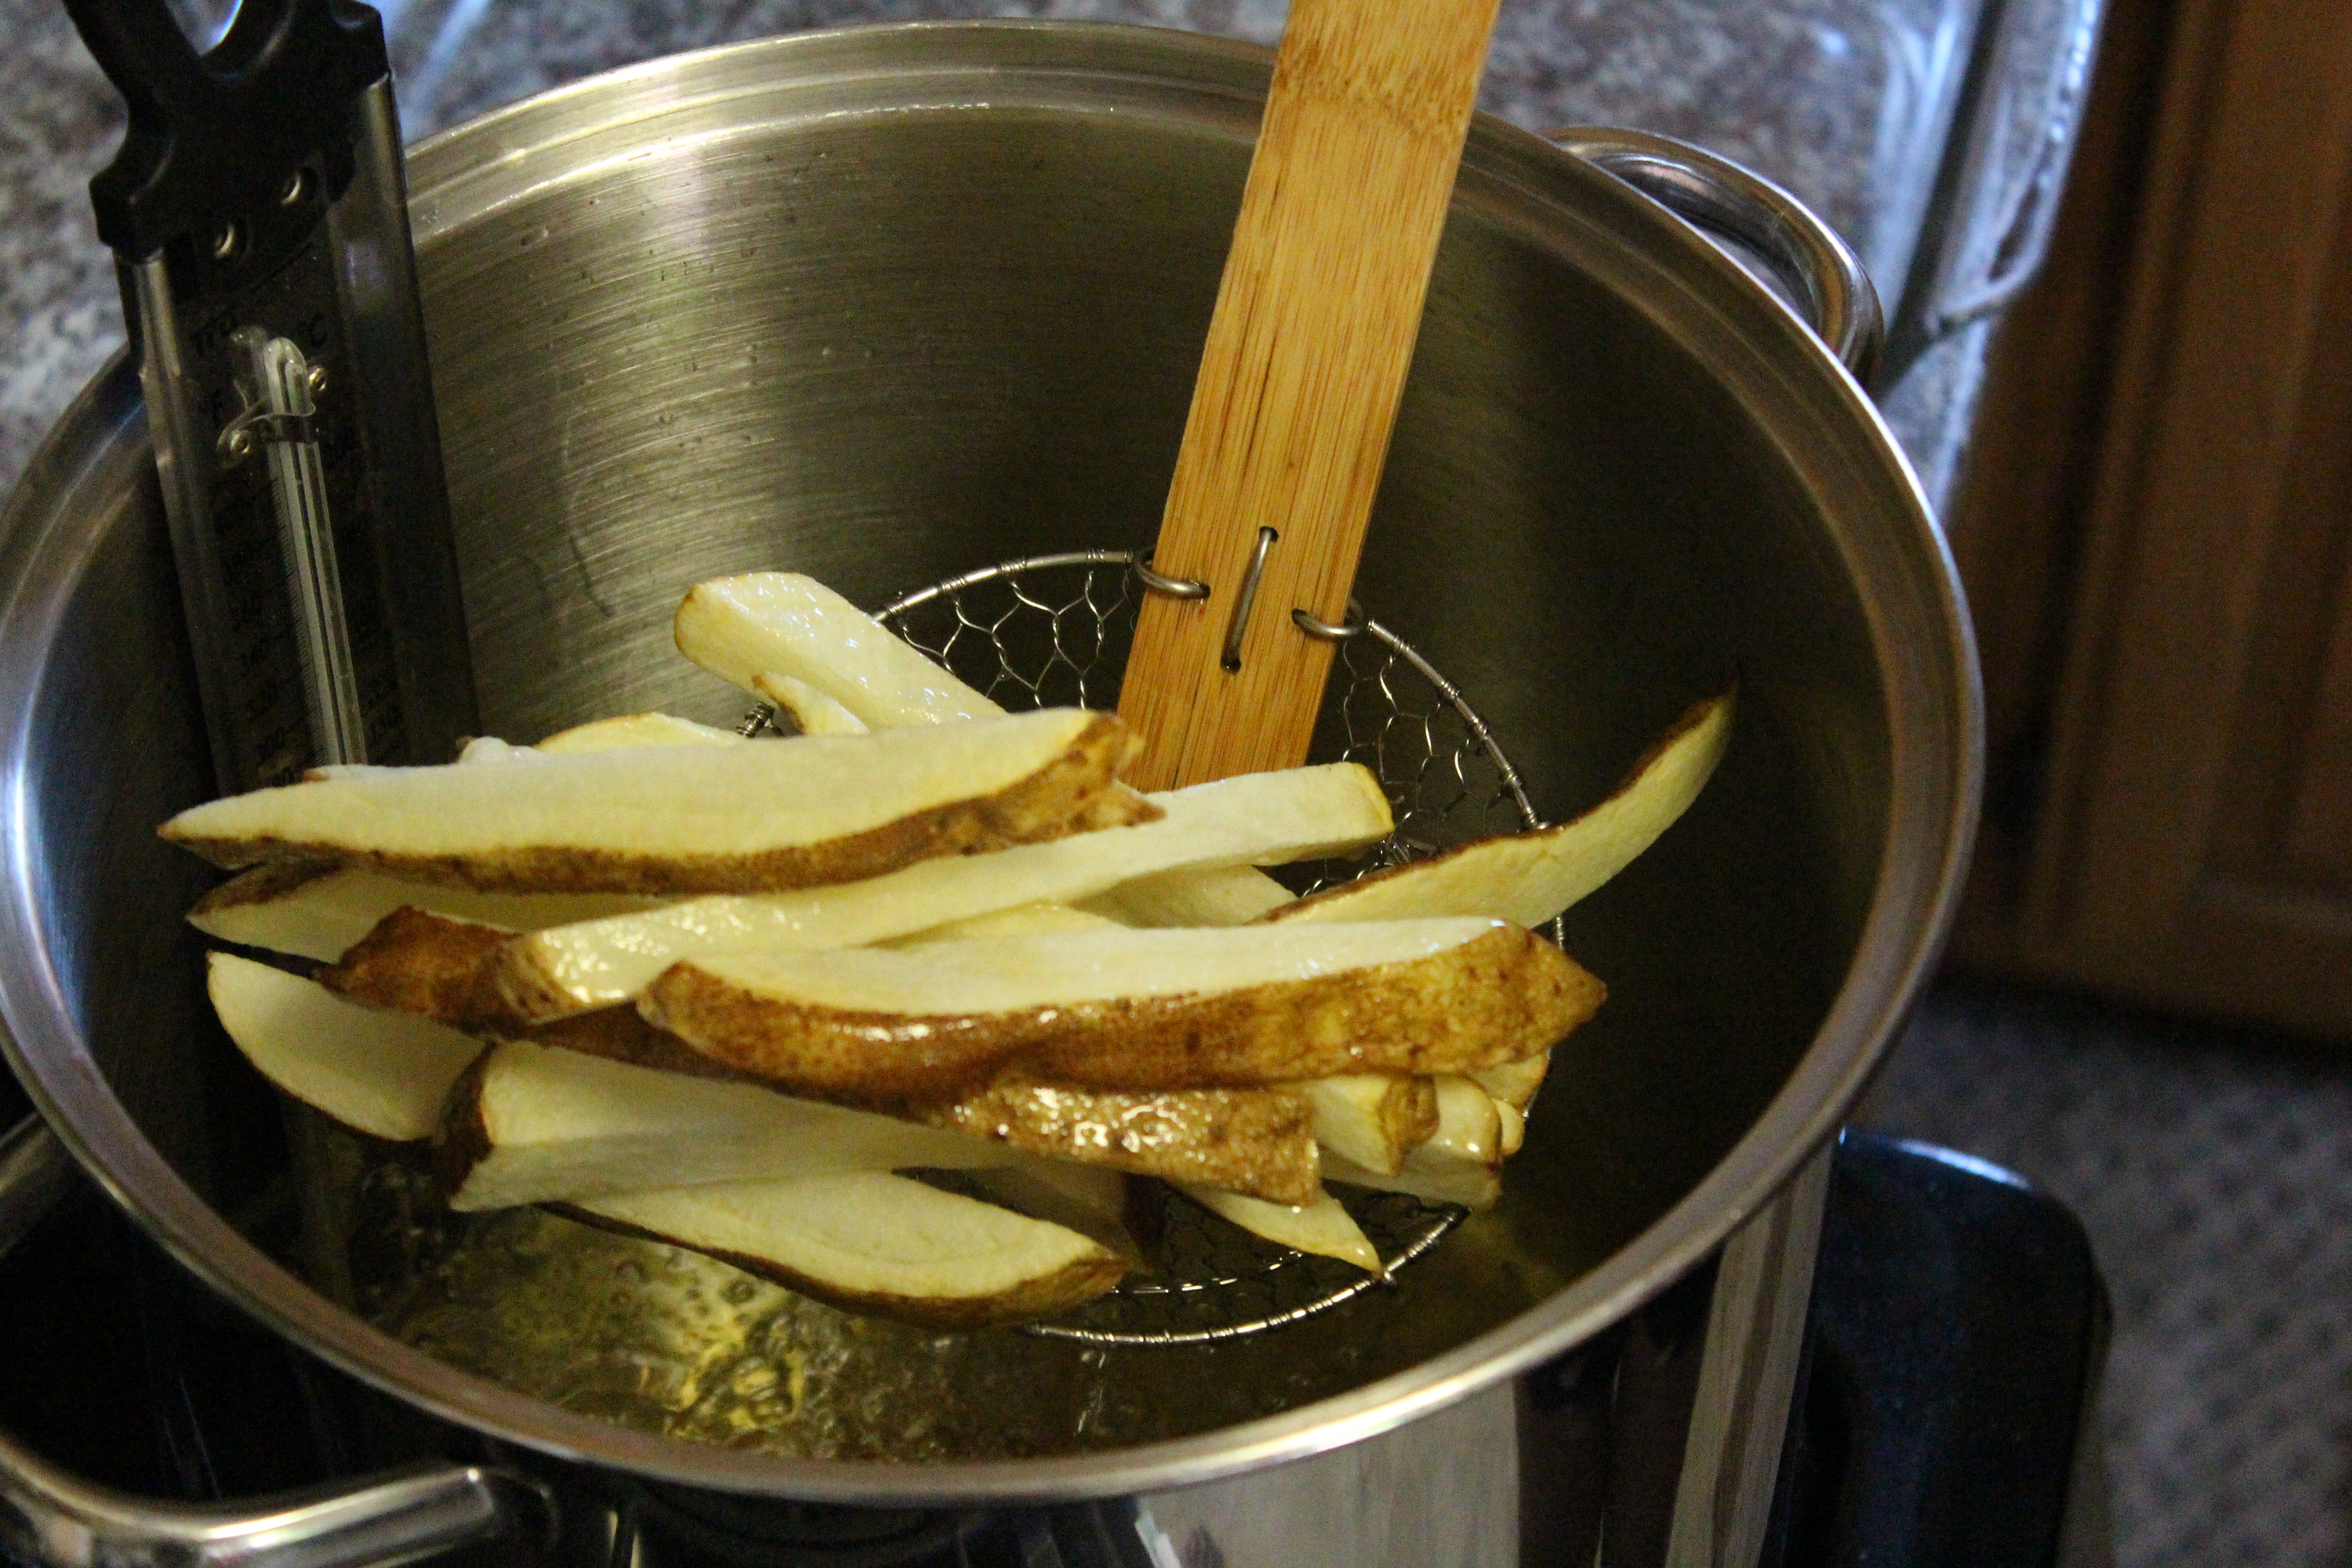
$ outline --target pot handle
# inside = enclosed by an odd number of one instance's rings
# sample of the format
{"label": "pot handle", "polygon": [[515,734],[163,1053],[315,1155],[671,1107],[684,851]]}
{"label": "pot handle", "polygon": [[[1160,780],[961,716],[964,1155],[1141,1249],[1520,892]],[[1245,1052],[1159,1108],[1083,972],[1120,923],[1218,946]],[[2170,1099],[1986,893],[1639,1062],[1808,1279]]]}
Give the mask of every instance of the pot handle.
{"label": "pot handle", "polygon": [[1789,192],[1744,167],[1696,145],[1654,133],[1605,127],[1573,126],[1545,132],[1546,139],[1603,170],[1664,206],[1714,239],[1731,241],[1735,259],[1758,262],[1771,271],[1771,283],[1859,382],[1870,384],[1884,347],[1885,327],[1877,294],[1855,253],[1831,227]]}
{"label": "pot handle", "polygon": [[[228,1504],[203,1505],[138,1498],[90,1484],[48,1463],[0,1430],[0,1545],[8,1558],[51,1568],[357,1568],[404,1563],[497,1533],[520,1537],[552,1531],[553,1504],[542,1488],[518,1474],[493,1468],[429,1462],[317,1489]],[[14,1246],[71,1188],[75,1162],[39,1115],[31,1115],[0,1138],[0,1253]]]}

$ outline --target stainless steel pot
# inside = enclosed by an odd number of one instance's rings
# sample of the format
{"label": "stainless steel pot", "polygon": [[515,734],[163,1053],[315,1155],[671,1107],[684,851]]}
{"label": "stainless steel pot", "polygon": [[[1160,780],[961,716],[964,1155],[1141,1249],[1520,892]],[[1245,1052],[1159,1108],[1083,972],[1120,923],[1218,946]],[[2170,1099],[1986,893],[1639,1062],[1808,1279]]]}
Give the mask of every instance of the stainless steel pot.
{"label": "stainless steel pot", "polygon": [[[792,1457],[697,1446],[564,1410],[390,1339],[265,1252],[229,1218],[285,1168],[261,1093],[209,1025],[183,911],[208,879],[152,829],[210,788],[135,378],[119,363],[70,410],[0,518],[0,777],[5,805],[0,990],[13,1064],[81,1164],[175,1255],[231,1299],[331,1361],[444,1416],[551,1453],[711,1488],[862,1504],[1071,1499],[1182,1487],[1334,1449],[1440,1411],[1599,1332],[1717,1249],[1834,1132],[1935,956],[1972,830],[1979,734],[1973,655],[1949,564],[1903,458],[1837,356],[1753,278],[1672,214],[1584,159],[1488,119],[1473,130],[1358,594],[1478,701],[1549,816],[1589,804],[1683,703],[1738,668],[1742,716],[1727,763],[1685,825],[1570,920],[1570,947],[1612,987],[1603,1016],[1562,1051],[1501,1209],[1383,1296],[1267,1341],[1104,1367],[1038,1341],[1037,1378],[1130,1414],[1108,1447],[914,1463]],[[514,736],[645,706],[726,720],[736,700],[668,652],[668,614],[687,581],[790,563],[867,603],[977,564],[1039,551],[1144,543],[1154,531],[1267,76],[1265,51],[1181,34],[1055,25],[979,25],[804,35],[663,60],[550,93],[433,139],[411,154],[411,201],[486,723]],[[1585,151],[1782,261],[1790,292],[1862,353],[1851,264],[1785,196],[1663,142],[1585,137]]]}

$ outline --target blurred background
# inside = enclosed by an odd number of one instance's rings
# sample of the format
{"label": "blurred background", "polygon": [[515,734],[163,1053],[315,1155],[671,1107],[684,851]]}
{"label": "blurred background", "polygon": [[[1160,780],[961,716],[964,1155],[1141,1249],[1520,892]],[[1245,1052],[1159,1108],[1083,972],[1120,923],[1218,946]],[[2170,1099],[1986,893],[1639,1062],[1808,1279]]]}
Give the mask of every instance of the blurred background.
{"label": "blurred background", "polygon": [[[2352,4],[2315,0],[1506,0],[1484,101],[1522,125],[1618,122],[1700,141],[1786,184],[1847,234],[1876,278],[1895,328],[1889,367],[1874,390],[1942,511],[1982,641],[1991,746],[1984,837],[1947,968],[1860,1118],[2010,1166],[2058,1195],[2087,1224],[2116,1302],[2115,1341],[2100,1401],[2116,1560],[2125,1564],[2334,1564],[2352,1555]],[[120,137],[120,107],[52,0],[0,0],[0,489],[122,338],[110,261],[90,231],[85,184]],[[383,0],[404,119],[412,139],[577,76],[686,47],[842,23],[1008,14],[1143,22],[1275,40],[1280,0]],[[216,37],[226,9],[181,0],[192,36]]]}
{"label": "blurred background", "polygon": [[2014,1165],[2064,1197],[2089,1224],[2116,1304],[2116,1333],[2104,1403],[2120,1562],[2334,1563],[2347,1557],[2347,1362],[2352,1360],[2352,8],[2330,0],[2116,0],[2105,16],[2086,120],[2047,268],[2000,326],[1948,532],[1968,584],[1983,656],[1990,744],[1985,823],[1948,970],[1864,1115]]}

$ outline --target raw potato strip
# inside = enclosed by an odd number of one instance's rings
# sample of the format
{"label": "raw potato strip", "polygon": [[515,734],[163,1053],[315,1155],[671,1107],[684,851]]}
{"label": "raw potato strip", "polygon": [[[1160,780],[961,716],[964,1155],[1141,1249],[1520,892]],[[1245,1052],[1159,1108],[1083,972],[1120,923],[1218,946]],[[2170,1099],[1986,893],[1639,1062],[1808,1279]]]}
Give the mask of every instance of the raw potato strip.
{"label": "raw potato strip", "polygon": [[[411,907],[451,918],[526,931],[655,908],[660,900],[626,894],[485,893],[405,881],[373,870],[299,864],[257,866],[209,892],[186,917],[198,929],[222,941],[332,963],[397,909]],[[533,751],[580,752],[642,745],[740,742],[734,734],[656,712],[594,721],[549,736],[535,748],[517,748],[484,737],[470,743],[462,761],[502,761],[529,756]]]}
{"label": "raw potato strip", "polygon": [[1498,1145],[1501,1155],[1506,1159],[1518,1152],[1523,1144],[1525,1131],[1525,1115],[1519,1109],[1498,1098],[1493,1101],[1499,1123]]}
{"label": "raw potato strip", "polygon": [[1531,1103],[1547,1073],[1549,1063],[1549,1052],[1515,1061],[1473,1070],[1469,1075],[1500,1103],[1506,1104],[1523,1114]]}
{"label": "raw potato strip", "polygon": [[1376,1274],[1382,1271],[1378,1251],[1338,1200],[1320,1191],[1313,1202],[1298,1206],[1288,1206],[1231,1194],[1186,1186],[1181,1189],[1187,1195],[1223,1218],[1265,1239],[1308,1253],[1338,1258]]}
{"label": "raw potato strip", "polygon": [[1709,780],[1727,744],[1734,700],[1728,694],[1706,700],[1686,711],[1606,800],[1572,821],[1545,829],[1462,845],[1433,858],[1381,871],[1274,910],[1266,918],[1272,921],[1371,920],[1483,914],[1534,928],[1549,921],[1616,875],[1680,816]]}
{"label": "raw potato strip", "polygon": [[457,757],[458,763],[472,765],[536,761],[547,756],[683,744],[735,745],[746,739],[738,733],[656,711],[597,720],[552,733],[532,745],[516,745],[496,737],[478,737],[468,741]]}
{"label": "raw potato strip", "polygon": [[561,1211],[598,1226],[690,1248],[836,1306],[945,1331],[1007,1325],[1054,1315],[1109,1290],[1127,1271],[1128,1262],[1108,1247],[1066,1228],[887,1173],[863,1173],[639,1192],[562,1205]]}
{"label": "raw potato strip", "polygon": [[734,746],[745,738],[731,731],[656,711],[599,720],[561,731],[538,742],[530,750],[545,754],[568,754],[651,746],[690,744]]}
{"label": "raw potato strip", "polygon": [[1118,931],[926,945],[919,950],[719,955],[675,964],[639,1000],[642,1016],[724,1064],[814,1094],[866,1101],[944,1097],[1016,1067],[1036,1079],[1085,1087],[1160,1089],[1275,1084],[1349,1071],[1460,1071],[1534,1054],[1565,1035],[1599,1006],[1603,987],[1547,942],[1503,922],[1465,920],[1157,931]]}
{"label": "raw potato strip", "polygon": [[1308,1204],[1320,1193],[1317,1127],[1306,1096],[1291,1089],[1202,1089],[1171,1092],[1106,1091],[1015,1082],[992,1085],[946,1102],[911,1107],[906,1113],[929,1126],[950,1129],[1030,1153],[1246,1194],[1281,1205]]}
{"label": "raw potato strip", "polygon": [[1410,1194],[1426,1201],[1454,1204],[1475,1209],[1489,1206],[1499,1198],[1506,1135],[1502,1109],[1472,1079],[1448,1075],[1436,1079],[1440,1120],[1438,1132],[1407,1154],[1402,1171],[1392,1175],[1369,1170],[1339,1157],[1327,1161],[1325,1173],[1329,1180]]}
{"label": "raw potato strip", "polygon": [[458,764],[471,766],[498,765],[530,763],[541,760],[542,754],[528,745],[516,745],[498,737],[484,736],[467,739],[456,760]]}
{"label": "raw potato strip", "polygon": [[1499,1168],[1501,1131],[1496,1101],[1475,1080],[1465,1075],[1442,1075],[1433,1080],[1438,1108],[1438,1127],[1408,1156],[1408,1167],[1417,1163],[1426,1171],[1451,1163],[1486,1169]]}
{"label": "raw potato strip", "polygon": [[[878,1112],[923,1128],[923,1136],[968,1138],[992,1158],[965,1148],[956,1158],[929,1162],[944,1169],[1012,1162],[1070,1173],[1070,1182],[1085,1182],[1087,1169],[1193,1180],[1289,1203],[1312,1184],[1320,1161],[1305,1106],[1287,1089],[1101,1091],[1024,1083],[985,1085],[954,1100],[878,1105]],[[633,1009],[611,1008],[538,1027],[530,1037],[535,1042],[656,1071],[752,1085],[772,1096],[777,1086],[723,1066],[645,1022]]]}
{"label": "raw potato strip", "polygon": [[1391,828],[1388,805],[1369,773],[1354,763],[1241,776],[1150,798],[1158,820],[977,856],[929,860],[860,882],[760,897],[711,898],[533,934],[517,941],[498,960],[496,984],[517,1017],[542,1020],[629,1000],[675,962],[731,952],[860,947],[959,920],[1040,901],[1066,901],[1100,891],[1145,868],[1311,857],[1379,839]]}
{"label": "raw potato strip", "polygon": [[257,866],[209,892],[186,916],[198,930],[223,941],[332,963],[397,909],[411,907],[450,918],[524,931],[656,908],[659,900],[624,894],[482,893],[404,881],[373,870],[299,865]]}
{"label": "raw potato strip", "polygon": [[782,1096],[762,1086],[691,1077],[531,1043],[509,1041],[484,1054],[451,1092],[435,1163],[452,1209],[476,1211],[709,1183],[919,1167],[962,1169],[1005,1163],[1022,1158],[1003,1146],[867,1112]]}
{"label": "raw potato strip", "polygon": [[1042,901],[942,923],[891,941],[885,945],[904,949],[937,942],[1114,929],[1122,922],[1067,904]]}
{"label": "raw potato strip", "polygon": [[1297,1086],[1312,1107],[1316,1139],[1321,1147],[1368,1170],[1392,1174],[1402,1171],[1409,1151],[1433,1136],[1440,1125],[1438,1100],[1431,1078],[1396,1074],[1348,1074],[1309,1080]]}
{"label": "raw potato strip", "polygon": [[1096,1241],[1136,1267],[1143,1266],[1143,1253],[1128,1224],[1130,1196],[1127,1177],[1116,1170],[1044,1160],[970,1172],[967,1177],[992,1202],[1024,1215],[1072,1229]]}
{"label": "raw potato strip", "polygon": [[[1079,1183],[1086,1168],[1196,1181],[1288,1203],[1313,1186],[1320,1160],[1306,1106],[1290,1089],[1105,1092],[1028,1083],[985,1085],[954,1100],[879,1106],[880,1113],[922,1126],[928,1137],[952,1135],[995,1152],[991,1160],[967,1148],[956,1158],[929,1162],[944,1169],[1017,1161],[1033,1167],[1032,1154]],[[773,1096],[775,1086],[723,1066],[647,1024],[631,1009],[614,1007],[542,1026],[531,1035],[536,1042],[659,1071],[752,1085]]]}
{"label": "raw potato strip", "polygon": [[[416,879],[492,891],[601,891],[660,894],[803,888],[869,878],[923,858],[1056,837],[1092,816],[1128,752],[1127,733],[1108,716],[1058,709],[1009,718],[882,733],[731,746],[656,746],[542,757],[529,765],[321,769],[313,782],[255,792],[192,808],[163,826],[163,836],[226,867],[289,859],[366,865]],[[1132,821],[1157,815],[1132,795]]]}
{"label": "raw potato strip", "polygon": [[1277,881],[1248,866],[1217,870],[1180,870],[1137,878],[1083,902],[1083,908],[1125,925],[1142,928],[1230,926],[1246,923],[1297,900]]}
{"label": "raw potato strip", "polygon": [[391,1142],[415,1142],[433,1135],[452,1086],[484,1050],[479,1042],[427,1020],[373,1011],[341,1000],[307,979],[236,955],[216,952],[208,955],[207,991],[226,1031],[254,1067],[281,1090],[354,1131]]}
{"label": "raw potato strip", "polygon": [[1003,710],[814,579],[797,573],[759,573],[698,583],[687,593],[673,620],[676,643],[685,657],[750,693],[761,696],[756,681],[765,673],[803,681],[876,731],[1002,713]]}
{"label": "raw potato strip", "polygon": [[804,681],[789,676],[770,672],[755,677],[751,685],[755,693],[780,709],[802,734],[853,734],[867,732],[871,728],[844,705]]}
{"label": "raw potato strip", "polygon": [[[700,583],[688,592],[673,619],[676,644],[688,658],[745,690],[800,713],[786,697],[795,682],[873,730],[936,723],[1004,710],[819,582],[798,573],[761,573]],[[1168,872],[1131,896],[1131,909],[1106,908],[1101,911],[1124,924],[1170,926],[1242,923],[1293,899],[1279,883],[1247,867]]]}

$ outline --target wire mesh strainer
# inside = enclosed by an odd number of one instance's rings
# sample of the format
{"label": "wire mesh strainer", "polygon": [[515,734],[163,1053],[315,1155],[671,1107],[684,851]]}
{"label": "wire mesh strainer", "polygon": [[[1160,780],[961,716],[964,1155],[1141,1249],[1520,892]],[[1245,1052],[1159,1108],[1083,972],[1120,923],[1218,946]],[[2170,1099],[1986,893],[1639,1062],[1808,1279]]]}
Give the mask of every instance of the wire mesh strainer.
{"label": "wire mesh strainer", "polygon": [[[1317,725],[1310,761],[1358,761],[1375,774],[1391,804],[1395,830],[1364,857],[1275,868],[1273,874],[1300,894],[1433,853],[1463,840],[1541,826],[1516,772],[1462,693],[1399,637],[1351,610]],[[1264,1241],[1211,1215],[1161,1183],[1135,1184],[1148,1196],[1137,1216],[1154,1270],[1029,1332],[1100,1344],[1174,1344],[1237,1337],[1313,1316],[1387,1282],[1388,1274],[1430,1249],[1465,1213],[1395,1193],[1341,1188],[1337,1194],[1381,1255],[1382,1275]],[[1030,557],[986,567],[902,596],[877,614],[881,623],[1006,709],[1116,706],[1141,599],[1140,552],[1100,550]]]}

